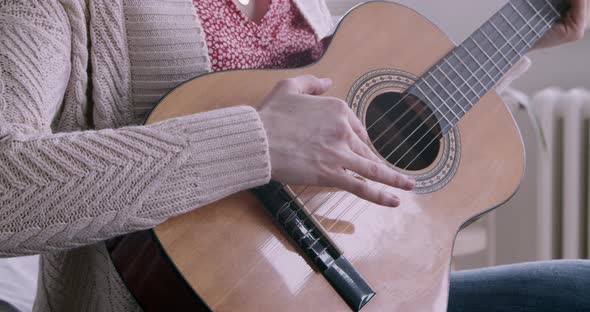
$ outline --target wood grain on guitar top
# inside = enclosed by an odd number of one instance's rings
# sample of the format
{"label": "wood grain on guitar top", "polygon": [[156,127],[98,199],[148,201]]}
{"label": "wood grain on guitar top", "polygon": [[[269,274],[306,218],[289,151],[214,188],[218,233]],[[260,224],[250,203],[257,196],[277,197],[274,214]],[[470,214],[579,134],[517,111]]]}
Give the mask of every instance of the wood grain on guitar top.
{"label": "wood grain on guitar top", "polygon": [[[449,269],[453,243],[458,230],[465,222],[501,204],[513,194],[519,183],[524,169],[523,147],[520,135],[509,111],[494,92],[489,92],[458,124],[461,140],[461,162],[453,178],[443,189],[427,194],[398,191],[402,204],[398,210],[356,201],[354,196],[345,197],[337,206],[322,207],[313,214],[345,255],[377,293],[362,311],[446,311]],[[185,279],[208,305],[214,311],[350,311],[348,307],[319,272],[315,271],[277,227],[256,198],[250,192],[243,192],[164,223],[156,228],[155,232],[164,249]],[[384,68],[398,69],[419,76],[455,47],[447,36],[425,18],[404,6],[381,2],[374,2],[363,6],[350,13],[339,27],[324,57],[316,64],[303,68],[287,70],[259,70],[235,71],[210,74],[189,82],[169,94],[150,116],[148,123],[189,114],[235,105],[260,103],[262,99],[280,79],[306,74],[333,78],[334,84],[328,95],[345,99],[354,82],[367,72]],[[335,192],[318,188],[317,192]]]}

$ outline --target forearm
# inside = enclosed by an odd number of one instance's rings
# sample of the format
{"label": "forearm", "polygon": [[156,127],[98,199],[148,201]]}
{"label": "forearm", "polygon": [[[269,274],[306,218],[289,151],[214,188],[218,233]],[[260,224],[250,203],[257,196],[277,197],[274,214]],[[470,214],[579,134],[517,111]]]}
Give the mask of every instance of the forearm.
{"label": "forearm", "polygon": [[93,131],[52,135],[25,135],[5,132],[0,141],[0,247],[0,255],[9,256],[48,252],[77,247],[129,232],[152,227],[172,216],[178,215],[212,202],[235,192],[263,184],[270,180],[270,167],[265,133],[256,111],[250,107],[237,107],[167,121],[147,127],[130,127],[117,130]]}
{"label": "forearm", "polygon": [[[73,37],[62,2],[55,0],[40,0],[33,2],[7,2],[0,6],[0,78],[0,257],[57,251],[89,244],[128,232],[151,227],[169,218],[199,207],[232,193],[266,183],[271,175],[266,135],[258,114],[252,107],[237,107],[177,118],[152,125],[54,134],[51,124],[62,109],[62,102],[74,70],[84,70],[82,65],[73,67],[72,53]],[[84,108],[85,90],[79,89],[74,98]],[[20,12],[29,12],[29,20],[23,18]]]}

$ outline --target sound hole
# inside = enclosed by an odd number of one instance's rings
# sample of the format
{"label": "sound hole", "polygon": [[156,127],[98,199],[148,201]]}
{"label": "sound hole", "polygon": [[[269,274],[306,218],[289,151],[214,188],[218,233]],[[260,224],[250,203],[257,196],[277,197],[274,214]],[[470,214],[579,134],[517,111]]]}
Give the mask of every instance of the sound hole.
{"label": "sound hole", "polygon": [[372,143],[381,156],[396,167],[406,170],[414,171],[424,169],[433,163],[436,159],[440,149],[440,135],[441,131],[437,116],[433,112],[428,105],[413,95],[406,96],[406,93],[389,92],[378,95],[369,105],[366,116],[366,124]]}

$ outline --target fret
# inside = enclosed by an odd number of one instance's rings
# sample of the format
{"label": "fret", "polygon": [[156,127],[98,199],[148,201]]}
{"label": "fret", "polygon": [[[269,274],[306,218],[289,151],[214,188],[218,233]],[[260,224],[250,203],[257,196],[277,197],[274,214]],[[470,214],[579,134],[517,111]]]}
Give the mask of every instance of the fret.
{"label": "fret", "polygon": [[[444,73],[456,88],[459,93],[463,96],[468,105],[467,109],[471,108],[473,104],[471,100],[467,95],[471,90],[468,85],[467,81],[463,79],[459,72],[445,59],[440,63],[439,70]],[[465,92],[461,89],[464,88],[467,87],[467,89]],[[453,78],[458,77],[458,81],[455,83],[456,79]],[[460,104],[462,101],[457,102]],[[448,67],[448,70],[444,67]],[[465,106],[460,106],[463,107]]]}
{"label": "fret", "polygon": [[484,79],[484,83],[494,82],[498,76],[499,73],[502,74],[502,68],[498,64],[495,59],[498,53],[494,46],[487,42],[486,38],[483,35],[480,29],[471,36],[471,37],[467,39],[464,45],[472,51],[476,58],[481,59],[480,64],[482,69],[489,79],[489,81]]}
{"label": "fret", "polygon": [[[543,10],[549,6],[546,5],[540,10],[536,7],[528,0],[524,0],[525,1],[517,3],[524,3],[532,15],[531,19],[526,19],[522,10],[526,10],[525,8],[519,9],[510,2],[510,6],[519,17],[525,22],[522,27],[519,28],[522,30],[517,32],[520,38],[526,43],[525,48],[527,49],[531,47],[536,40],[540,39],[545,31],[550,28],[553,21],[553,19],[549,17],[551,23],[547,21],[547,16],[543,14]],[[532,31],[533,35],[529,40],[528,38]],[[534,27],[530,22],[535,22]],[[539,22],[542,22],[543,25],[540,25]],[[514,28],[512,24],[509,25]],[[528,26],[528,29],[525,27]]]}
{"label": "fret", "polygon": [[503,38],[511,49],[520,57],[522,57],[522,56],[519,50],[513,45],[512,46],[511,40],[509,40],[497,26],[491,21],[491,24],[496,30]]}
{"label": "fret", "polygon": [[[455,88],[457,88],[455,84],[451,81],[448,78],[444,72],[441,72],[438,65],[435,65],[435,67],[433,71],[432,71],[430,75],[435,81],[438,85],[443,86],[445,85],[438,79],[437,79],[435,74],[436,70],[437,70],[443,74],[451,83]],[[453,100],[453,102],[457,103],[462,112],[460,113],[465,113],[467,112],[460,104],[455,98],[454,95],[457,91],[451,94],[451,92],[446,89],[445,87],[442,88],[449,97],[449,99]]]}
{"label": "fret", "polygon": [[[443,66],[447,66],[449,67],[449,71],[453,73],[450,75],[454,74],[454,76],[458,78],[457,84],[463,85],[467,83],[467,82],[462,76],[458,70],[449,63],[448,58],[445,58],[439,63],[441,67]],[[451,77],[451,79],[453,82],[456,80]]]}
{"label": "fret", "polygon": [[[515,35],[519,37],[521,37],[520,38],[522,42],[526,42],[526,40],[522,35],[518,29],[511,23],[510,22],[503,13],[500,12],[500,15],[506,22],[515,32]],[[519,50],[519,54],[521,54],[520,50],[516,49],[518,52]],[[511,41],[512,40],[507,41],[510,43]],[[517,44],[518,46],[518,43]]]}
{"label": "fret", "polygon": [[[544,16],[540,15],[541,12],[540,12],[527,0],[524,1],[532,7],[535,12],[535,17],[540,16],[542,21],[547,25],[549,25],[550,24],[546,21]],[[528,20],[526,23],[526,25],[530,27],[537,37],[537,38],[541,38],[542,36],[536,29],[536,28],[530,25],[530,21],[532,20]],[[519,14],[521,13],[519,12],[518,12]]]}
{"label": "fret", "polygon": [[[457,115],[451,107],[449,107],[445,100],[440,96],[439,92],[438,92],[428,83],[427,79],[424,79],[422,80],[435,95],[440,100],[442,105],[446,106],[457,119],[458,121],[461,117]],[[443,90],[445,89],[441,86],[441,87]],[[431,76],[432,76],[432,74],[428,75]]]}
{"label": "fret", "polygon": [[[502,49],[497,46],[494,42],[488,35],[485,31],[485,28],[482,28],[482,32],[481,32],[484,36],[490,43],[497,52],[496,54],[501,56],[499,57],[503,58],[507,63],[507,64],[512,65],[510,62],[510,60],[506,55],[505,53],[502,53]],[[500,68],[504,68],[503,66],[499,66]]]}
{"label": "fret", "polygon": [[509,2],[504,8],[499,11],[498,16],[498,25],[502,28],[507,32],[507,37],[511,38],[515,35],[519,34],[522,30],[522,27],[526,25],[526,19],[523,19],[522,17],[515,8],[513,2]]}
{"label": "fret", "polygon": [[[447,118],[446,114],[443,113],[437,105],[432,105],[435,109],[448,123],[448,124],[453,125],[454,123]],[[415,86],[426,99],[429,103],[434,104],[435,104],[425,92],[420,88],[419,84],[415,84]],[[420,96],[417,97],[421,98]]]}
{"label": "fret", "polygon": [[517,15],[519,15],[519,16],[525,24],[526,25],[530,20],[523,16],[523,15],[514,4],[512,1],[510,2],[509,3],[510,7],[514,10]]}
{"label": "fret", "polygon": [[[434,76],[432,71],[431,70],[423,79],[424,83],[431,89],[440,100],[442,104],[446,106],[458,120],[462,117],[456,113],[453,109],[447,102],[451,97],[447,98],[445,101],[440,94],[443,90],[446,94],[450,95],[450,93],[445,89],[443,84],[438,83],[438,81]],[[435,81],[431,84],[429,84],[428,81],[429,78],[431,78]]]}
{"label": "fret", "polygon": [[500,37],[504,40],[500,48],[499,53],[505,56],[506,65],[502,67],[506,70],[506,69],[512,67],[515,63],[514,59],[519,60],[522,56],[519,51],[505,35],[501,32],[500,32],[495,23],[491,19],[490,24],[495,32]]}
{"label": "fret", "polygon": [[550,9],[558,16],[561,16],[561,14],[553,5],[550,1],[545,0],[545,2]]}
{"label": "fret", "polygon": [[453,86],[456,90],[450,97],[454,100],[464,113],[468,113],[467,112],[463,106],[461,106],[461,99],[457,100],[454,96],[457,92],[461,95],[463,96],[463,100],[464,98],[471,107],[471,104],[465,94],[462,93],[460,89],[454,82],[446,73],[445,71],[441,70],[440,66],[437,63],[434,70],[438,70]]}
{"label": "fret", "polygon": [[[465,45],[463,45],[463,47],[468,54],[475,62],[480,68],[477,72],[479,72],[479,70],[483,71],[490,79],[491,80],[493,81],[493,77],[489,74],[489,72],[485,70],[485,65],[487,62],[487,60],[483,62],[483,64],[480,62],[478,60],[470,51],[470,49],[467,49]],[[476,42],[471,37],[467,40],[471,40],[472,42]]]}
{"label": "fret", "polygon": [[567,3],[563,0],[511,0],[490,19],[460,45],[452,51],[423,76],[421,80],[415,85],[421,97],[436,106],[435,114],[442,114],[441,120],[445,120],[452,125],[453,119],[459,119],[467,113],[479,99],[497,83],[503,76],[533,45],[544,34],[560,15],[555,13],[567,9]]}
{"label": "fret", "polygon": [[[468,87],[473,94],[477,97],[477,93],[464,77],[461,74],[457,69],[450,64],[448,59],[446,57],[443,61],[447,63],[459,76],[460,77],[463,79],[464,83],[463,85]],[[470,104],[473,105],[473,101],[471,100],[469,100]],[[457,58],[452,52],[451,55],[451,56],[455,56]],[[450,60],[450,55],[449,58]]]}
{"label": "fret", "polygon": [[[476,92],[476,97],[473,99],[476,101],[478,101],[481,97],[484,93],[485,94],[488,89],[489,86],[485,85],[480,89],[480,90]],[[471,77],[470,80],[471,80],[475,77]]]}
{"label": "fret", "polygon": [[[461,47],[459,47],[451,52],[451,54],[455,55],[455,56],[459,61],[467,70],[471,76],[467,80],[468,82],[470,78],[475,78],[475,79],[481,86],[481,87],[485,89],[486,87],[479,79],[476,75],[476,72],[478,72],[478,69],[476,69],[472,71],[468,66],[463,60],[462,58],[455,54],[456,51],[460,51],[460,48],[463,47],[464,51],[465,50],[463,46],[459,46]],[[476,95],[479,93],[474,91],[474,92]]]}
{"label": "fret", "polygon": [[[535,6],[531,4],[529,0],[525,0],[526,3],[534,10],[536,14],[535,16],[540,16],[545,25],[545,27],[551,27],[551,24],[546,20],[544,15],[541,14],[541,10],[540,12]],[[543,36],[538,33],[537,34],[539,38]],[[536,33],[536,30],[535,31]]]}
{"label": "fret", "polygon": [[[486,24],[481,28],[481,32],[483,36],[487,39],[496,51],[501,51],[501,49],[497,46],[492,38],[487,34],[485,30],[485,26],[487,26],[491,23],[490,22],[486,22]],[[506,58],[505,56],[504,58]]]}
{"label": "fret", "polygon": [[[549,30],[556,21],[561,18],[561,15],[557,14],[553,14],[555,13],[555,9],[552,5],[548,5],[544,6],[541,10],[536,9],[531,3],[527,0],[527,3],[534,9],[538,16],[540,16],[542,21],[543,21],[543,25],[540,30],[541,33],[537,35],[539,35],[542,37],[545,32]],[[546,8],[550,11],[546,13],[548,14],[543,14]]]}
{"label": "fret", "polygon": [[[536,20],[537,24],[533,26],[529,24],[531,31],[530,31],[524,35],[526,44],[527,47],[531,47],[535,42],[543,36],[543,35],[551,26],[550,22],[548,22],[545,16],[542,11],[535,11],[535,17],[540,17],[537,21]],[[556,18],[549,18],[552,24]],[[536,10],[532,5],[530,6]],[[537,30],[538,26],[541,28]],[[529,3],[528,1],[525,2]]]}
{"label": "fret", "polygon": [[471,39],[482,53],[486,56],[495,68],[500,72],[502,72],[502,69],[495,63],[493,59],[480,44],[478,41],[473,38],[471,38]]}
{"label": "fret", "polygon": [[524,34],[522,32],[518,32],[518,33],[514,35],[512,39],[508,43],[512,44],[519,53],[521,56],[532,47],[534,41],[532,40],[528,40],[526,36],[528,35],[528,33]]}

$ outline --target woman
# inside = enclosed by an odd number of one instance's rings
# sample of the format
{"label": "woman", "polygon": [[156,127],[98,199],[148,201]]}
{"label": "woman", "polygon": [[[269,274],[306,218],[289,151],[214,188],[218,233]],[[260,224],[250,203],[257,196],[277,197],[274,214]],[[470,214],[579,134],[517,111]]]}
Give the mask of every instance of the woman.
{"label": "woman", "polygon": [[[381,205],[398,206],[400,200],[393,194],[385,193],[347,175],[343,168],[352,170],[370,179],[409,191],[414,182],[381,164],[366,148],[367,135],[360,123],[341,100],[320,96],[330,87],[330,80],[308,76],[296,77],[279,83],[257,111],[247,105],[178,118],[147,126],[137,125],[162,95],[185,80],[208,71],[235,68],[300,66],[317,59],[323,48],[321,40],[329,36],[333,25],[325,4],[318,0],[262,0],[243,6],[232,0],[207,1],[175,0],[1,0],[0,9],[0,156],[0,255],[9,256],[42,253],[40,280],[35,306],[36,311],[138,311],[138,306],[121,282],[109,260],[102,241],[121,234],[155,226],[167,219],[239,191],[266,183],[271,178],[287,183],[320,185],[338,187]],[[540,43],[549,46],[581,37],[584,0],[576,0],[573,12]],[[380,169],[375,175],[370,168],[376,166]]]}

